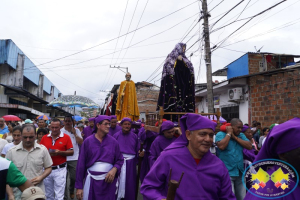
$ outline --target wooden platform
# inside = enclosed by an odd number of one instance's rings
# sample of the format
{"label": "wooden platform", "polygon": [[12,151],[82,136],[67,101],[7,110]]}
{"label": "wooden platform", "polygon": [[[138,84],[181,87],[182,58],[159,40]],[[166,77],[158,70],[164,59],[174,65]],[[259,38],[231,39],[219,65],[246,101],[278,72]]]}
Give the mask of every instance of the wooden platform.
{"label": "wooden platform", "polygon": [[[163,121],[164,117],[164,115],[170,115],[171,121],[175,122],[172,119],[178,118],[178,126],[180,129],[180,118],[184,115],[188,113],[186,112],[164,112],[163,107],[160,107],[160,110],[155,113],[149,113],[147,110],[146,115],[146,120],[145,127],[144,125],[145,130],[153,131],[158,133],[160,129],[160,127]],[[193,113],[198,115],[207,116],[210,120],[210,116],[216,116],[217,120],[217,126],[215,132],[218,132],[220,129],[221,124],[220,121],[221,113],[219,109],[220,108],[218,108],[216,113]],[[155,125],[158,121],[158,126],[155,126]]]}

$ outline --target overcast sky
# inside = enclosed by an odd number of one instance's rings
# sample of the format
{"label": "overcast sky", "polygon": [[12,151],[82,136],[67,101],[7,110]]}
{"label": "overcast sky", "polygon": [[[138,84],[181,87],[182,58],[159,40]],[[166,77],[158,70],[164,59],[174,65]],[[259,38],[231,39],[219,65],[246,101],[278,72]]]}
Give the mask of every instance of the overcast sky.
{"label": "overcast sky", "polygon": [[[100,90],[108,91],[115,85],[126,79],[124,73],[116,69],[109,68],[110,65],[115,66],[128,67],[132,76],[132,80],[136,82],[147,81],[160,85],[162,67],[150,77],[150,76],[161,64],[174,47],[192,27],[194,27],[183,41],[187,43],[187,56],[195,52],[191,59],[195,69],[196,84],[206,82],[206,71],[203,58],[200,66],[201,53],[199,49],[201,43],[195,43],[202,34],[202,21],[195,26],[199,18],[199,10],[202,6],[200,1],[188,0],[129,0],[123,22],[127,0],[93,0],[77,1],[59,0],[44,1],[38,0],[8,0],[0,2],[0,16],[1,20],[0,33],[1,39],[12,39],[16,44],[38,67],[63,94],[73,94],[75,90],[78,95],[89,97],[100,104],[107,94]],[[255,52],[254,46],[259,49],[263,46],[261,51],[300,55],[300,44],[299,35],[300,29],[299,0],[289,0],[254,19],[226,40],[212,55],[212,65],[213,71],[222,68],[242,55],[246,52]],[[281,1],[273,0],[245,0],[212,28],[214,30],[236,20],[250,17]],[[240,0],[208,0],[208,10],[214,9],[211,12],[210,25],[217,21],[223,14],[237,4]],[[220,42],[248,20],[242,20],[211,34],[211,47]],[[121,35],[153,22],[149,25],[127,35],[101,45],[100,44],[118,37],[122,22]],[[98,45],[98,46],[87,51],[46,64],[45,63],[86,49]],[[185,8],[156,22],[155,21],[185,6]]]}

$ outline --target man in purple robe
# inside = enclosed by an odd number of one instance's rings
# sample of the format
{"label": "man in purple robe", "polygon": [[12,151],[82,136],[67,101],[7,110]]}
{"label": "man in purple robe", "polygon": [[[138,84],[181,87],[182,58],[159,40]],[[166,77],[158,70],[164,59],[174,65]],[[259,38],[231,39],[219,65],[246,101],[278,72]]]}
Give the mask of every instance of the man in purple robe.
{"label": "man in purple robe", "polygon": [[151,145],[155,139],[157,137],[158,133],[146,130],[145,130],[143,126],[138,133],[139,147],[142,142],[143,144],[143,151],[140,155],[142,158],[143,156],[141,167],[140,178],[141,184],[149,171],[150,169],[149,159],[150,153],[150,149]]}
{"label": "man in purple robe", "polygon": [[[168,188],[169,179],[179,181],[182,174],[184,172],[179,188],[177,189],[175,198],[176,200],[207,199],[212,200],[219,199],[234,200],[235,198],[231,188],[231,183],[227,168],[222,161],[210,152],[209,150],[212,144],[216,123],[200,115],[190,113],[185,115],[180,119],[180,123],[182,134],[179,138],[170,145],[163,151],[154,164],[145,178],[141,188],[141,193],[143,194],[144,200],[157,200],[166,199]],[[169,178],[170,169],[172,169],[172,174]]]}
{"label": "man in purple robe", "polygon": [[131,126],[132,122],[130,118],[123,118],[121,122],[122,130],[116,133],[115,133],[113,137],[118,141],[120,148],[121,153],[123,154],[124,160],[125,160],[121,170],[119,187],[118,194],[118,200],[122,198],[124,198],[124,200],[133,200],[135,199],[136,177],[137,153],[138,155],[138,142],[137,135],[131,131]]}
{"label": "man in purple robe", "polygon": [[[264,144],[256,157],[254,162],[259,161],[265,159],[279,159],[284,161],[288,163],[295,168],[299,175],[300,173],[300,131],[300,118],[294,118],[284,123],[274,127],[267,136]],[[298,182],[298,185],[293,192],[285,196],[280,198],[276,198],[276,200],[298,200],[300,197],[300,185]],[[263,198],[255,196],[249,192],[248,192],[244,200],[259,200]],[[250,191],[254,192],[252,187]]]}
{"label": "man in purple robe", "polygon": [[78,200],[97,200],[95,199],[116,200],[116,192],[117,188],[116,186],[119,174],[124,161],[122,154],[119,147],[118,143],[112,136],[108,135],[110,123],[110,118],[107,116],[97,116],[95,119],[95,126],[93,132],[94,134],[86,139],[82,144],[78,161],[76,172],[76,179],[75,188],[77,189],[76,196]]}
{"label": "man in purple robe", "polygon": [[89,118],[89,126],[88,126],[84,128],[82,133],[83,135],[83,140],[84,140],[88,137],[93,134],[92,131],[93,133],[94,123],[94,119],[96,118]]}
{"label": "man in purple robe", "polygon": [[176,140],[176,137],[174,137],[175,132],[174,123],[170,121],[164,121],[161,126],[159,135],[156,137],[152,144],[150,148],[149,163],[150,169],[154,163],[157,159],[163,150]]}
{"label": "man in purple robe", "polygon": [[118,125],[117,124],[118,121],[116,116],[114,115],[110,116],[111,121],[110,119],[110,121],[111,125],[109,131],[109,135],[113,136],[113,135],[123,129],[122,128],[122,127]]}

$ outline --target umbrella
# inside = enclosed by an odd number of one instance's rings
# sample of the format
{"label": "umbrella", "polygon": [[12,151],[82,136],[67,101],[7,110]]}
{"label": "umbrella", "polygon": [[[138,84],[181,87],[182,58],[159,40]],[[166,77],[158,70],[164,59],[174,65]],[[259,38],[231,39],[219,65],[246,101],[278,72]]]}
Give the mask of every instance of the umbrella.
{"label": "umbrella", "polygon": [[5,119],[5,121],[20,121],[22,120],[18,117],[14,115],[6,115],[1,118]]}
{"label": "umbrella", "polygon": [[90,99],[86,97],[75,95],[64,95],[52,101],[48,104],[48,106],[59,107],[82,107],[95,108],[99,108],[99,105],[95,103],[95,102]]}
{"label": "umbrella", "polygon": [[76,115],[72,117],[74,118],[73,119],[76,121],[81,121],[79,120],[83,119],[83,117]]}
{"label": "umbrella", "polygon": [[39,115],[39,117],[38,115],[36,119],[42,119],[46,120],[50,120],[52,119],[48,116],[44,115]]}

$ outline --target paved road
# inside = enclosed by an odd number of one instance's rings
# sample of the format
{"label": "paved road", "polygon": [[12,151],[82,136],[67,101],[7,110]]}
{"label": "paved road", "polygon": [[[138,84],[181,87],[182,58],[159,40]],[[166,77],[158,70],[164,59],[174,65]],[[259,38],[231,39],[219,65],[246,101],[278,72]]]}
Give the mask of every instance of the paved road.
{"label": "paved road", "polygon": [[[143,200],[143,198],[142,195],[139,193],[139,195],[138,195],[138,200]],[[69,186],[69,175],[67,179],[67,187]],[[69,194],[68,194],[68,198],[66,198],[65,200],[72,200],[69,196]],[[75,195],[75,198],[73,200],[77,200],[76,195]],[[69,191],[69,190],[66,190]],[[68,188],[67,188],[68,189]],[[69,192],[68,192],[69,193]]]}

